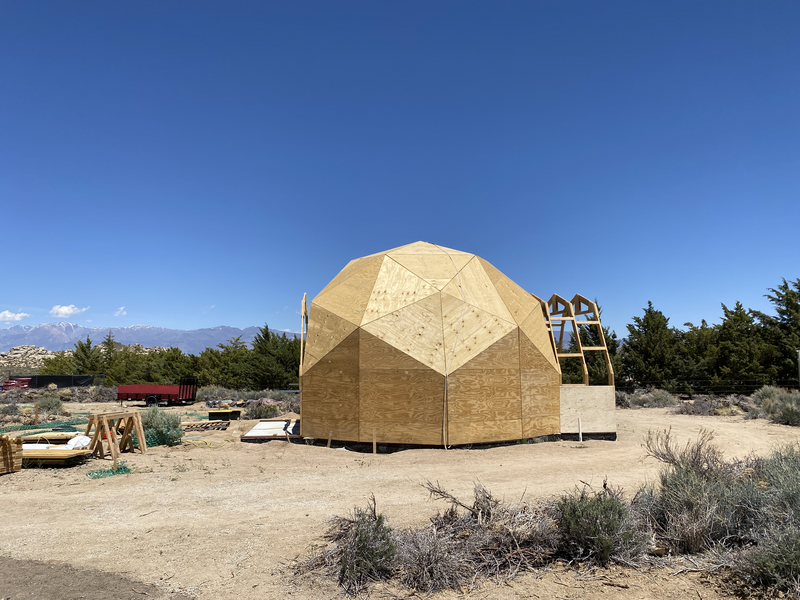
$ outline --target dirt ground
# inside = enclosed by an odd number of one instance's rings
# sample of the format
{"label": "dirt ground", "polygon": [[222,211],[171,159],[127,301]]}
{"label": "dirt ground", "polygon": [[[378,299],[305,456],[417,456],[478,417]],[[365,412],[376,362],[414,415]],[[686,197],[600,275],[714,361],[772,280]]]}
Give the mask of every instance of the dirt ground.
{"label": "dirt ground", "polygon": [[[255,422],[234,422],[227,431],[191,432],[185,435],[200,438],[172,448],[154,447],[145,454],[126,454],[124,460],[134,473],[90,480],[87,471],[110,467],[110,460],[93,460],[81,466],[58,469],[28,469],[0,477],[3,518],[0,522],[0,598],[55,600],[100,598],[95,586],[119,591],[119,598],[273,599],[290,597],[305,600],[341,597],[335,584],[315,575],[294,580],[284,565],[320,540],[328,518],[347,513],[374,493],[379,508],[395,527],[421,525],[443,505],[430,501],[420,482],[437,481],[461,498],[470,499],[474,482],[481,481],[495,496],[509,500],[557,495],[583,481],[599,487],[604,479],[633,493],[640,483],[654,478],[659,468],[654,459],[643,460],[642,439],[648,430],[671,427],[679,440],[694,438],[703,426],[715,431],[715,440],[729,457],[766,453],[775,446],[798,440],[799,429],[736,417],[703,417],[671,414],[667,409],[617,410],[618,441],[553,442],[474,449],[412,449],[379,455],[282,441],[253,444],[238,440]],[[678,560],[639,571],[615,567],[579,573],[556,566],[549,572],[523,576],[504,586],[489,582],[467,596],[478,598],[583,598],[611,600],[650,598],[724,598],[726,594]],[[73,412],[120,410],[116,404],[68,405]],[[393,597],[398,591],[377,587],[373,597]],[[177,411],[203,413],[200,404]],[[461,597],[452,592],[435,596],[441,600]]]}

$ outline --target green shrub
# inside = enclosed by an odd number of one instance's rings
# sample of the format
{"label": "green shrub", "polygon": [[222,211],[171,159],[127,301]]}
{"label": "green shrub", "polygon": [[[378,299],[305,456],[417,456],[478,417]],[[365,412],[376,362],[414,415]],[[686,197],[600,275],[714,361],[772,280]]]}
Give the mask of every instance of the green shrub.
{"label": "green shrub", "polygon": [[676,404],[677,400],[672,394],[665,390],[657,389],[650,389],[648,390],[636,390],[629,398],[629,402],[631,406],[636,406],[646,408],[672,406]]}
{"label": "green shrub", "polygon": [[46,413],[59,415],[63,413],[63,404],[61,400],[58,396],[50,395],[44,395],[38,402],[40,411]]}
{"label": "green shrub", "polygon": [[338,579],[346,593],[357,594],[368,582],[391,577],[394,571],[397,545],[384,515],[377,513],[375,499],[373,495],[366,509],[354,508],[353,517],[333,517],[325,538],[337,545]]}
{"label": "green shrub", "polygon": [[19,413],[19,409],[16,403],[3,404],[5,405],[0,406],[0,415],[13,416],[17,415]]}
{"label": "green shrub", "polygon": [[141,420],[145,435],[146,442],[148,446],[157,446],[164,445],[171,446],[179,444],[183,435],[183,432],[180,426],[181,420],[180,416],[174,413],[170,413],[160,407],[154,406],[141,412]]}
{"label": "green shrub", "polygon": [[646,532],[640,527],[620,493],[607,488],[599,492],[589,492],[586,487],[579,491],[562,496],[556,507],[558,527],[558,554],[570,560],[590,560],[605,566],[614,556],[635,556],[645,551],[648,537]]}
{"label": "green shrub", "polygon": [[281,413],[278,405],[272,404],[263,404],[261,405],[251,405],[246,408],[244,415],[245,419],[249,419],[253,420],[258,419],[268,419],[276,417]]}
{"label": "green shrub", "polygon": [[766,531],[757,544],[739,553],[733,561],[733,570],[751,586],[771,588],[797,595],[800,591],[800,530],[796,525],[787,527],[774,527]]}
{"label": "green shrub", "polygon": [[781,388],[773,386],[764,386],[756,391],[753,395],[758,404],[762,404],[766,401],[773,401],[777,399],[780,394],[786,391]]}

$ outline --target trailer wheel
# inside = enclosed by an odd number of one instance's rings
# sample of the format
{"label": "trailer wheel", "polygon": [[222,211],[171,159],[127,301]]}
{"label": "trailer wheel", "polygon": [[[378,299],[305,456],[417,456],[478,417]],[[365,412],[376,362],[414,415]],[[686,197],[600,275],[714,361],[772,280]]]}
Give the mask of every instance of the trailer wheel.
{"label": "trailer wheel", "polygon": [[157,396],[153,395],[150,395],[145,398],[146,406],[158,406],[159,402],[159,398]]}

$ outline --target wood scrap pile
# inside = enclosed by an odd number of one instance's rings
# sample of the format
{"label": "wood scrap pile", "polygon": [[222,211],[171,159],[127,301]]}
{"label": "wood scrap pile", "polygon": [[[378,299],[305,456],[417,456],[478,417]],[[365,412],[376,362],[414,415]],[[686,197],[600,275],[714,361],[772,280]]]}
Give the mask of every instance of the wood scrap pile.
{"label": "wood scrap pile", "polygon": [[19,437],[7,435],[0,435],[0,474],[10,473],[20,471],[22,467],[22,441]]}
{"label": "wood scrap pile", "polygon": [[230,421],[214,420],[208,421],[200,421],[182,422],[181,426],[186,432],[193,431],[223,430],[227,430],[230,424]]}

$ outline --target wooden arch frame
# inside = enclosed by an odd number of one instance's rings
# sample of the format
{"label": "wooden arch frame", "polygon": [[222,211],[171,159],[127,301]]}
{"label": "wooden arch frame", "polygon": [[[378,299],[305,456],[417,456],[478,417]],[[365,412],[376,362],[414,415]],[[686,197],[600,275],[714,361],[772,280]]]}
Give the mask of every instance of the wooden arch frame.
{"label": "wooden arch frame", "polygon": [[[588,351],[598,351],[603,353],[608,375],[608,385],[614,386],[614,374],[600,319],[599,310],[596,303],[577,293],[570,302],[554,293],[547,304],[539,300],[543,307],[543,311],[548,330],[551,336],[551,341],[557,358],[576,358],[580,359],[584,385],[589,385],[589,377],[585,354]],[[601,344],[600,346],[583,346],[580,337],[580,327],[596,327]],[[566,342],[569,343],[570,337],[574,339],[578,352],[565,352],[565,331],[566,333],[568,324],[571,328],[570,335],[566,337]]]}

